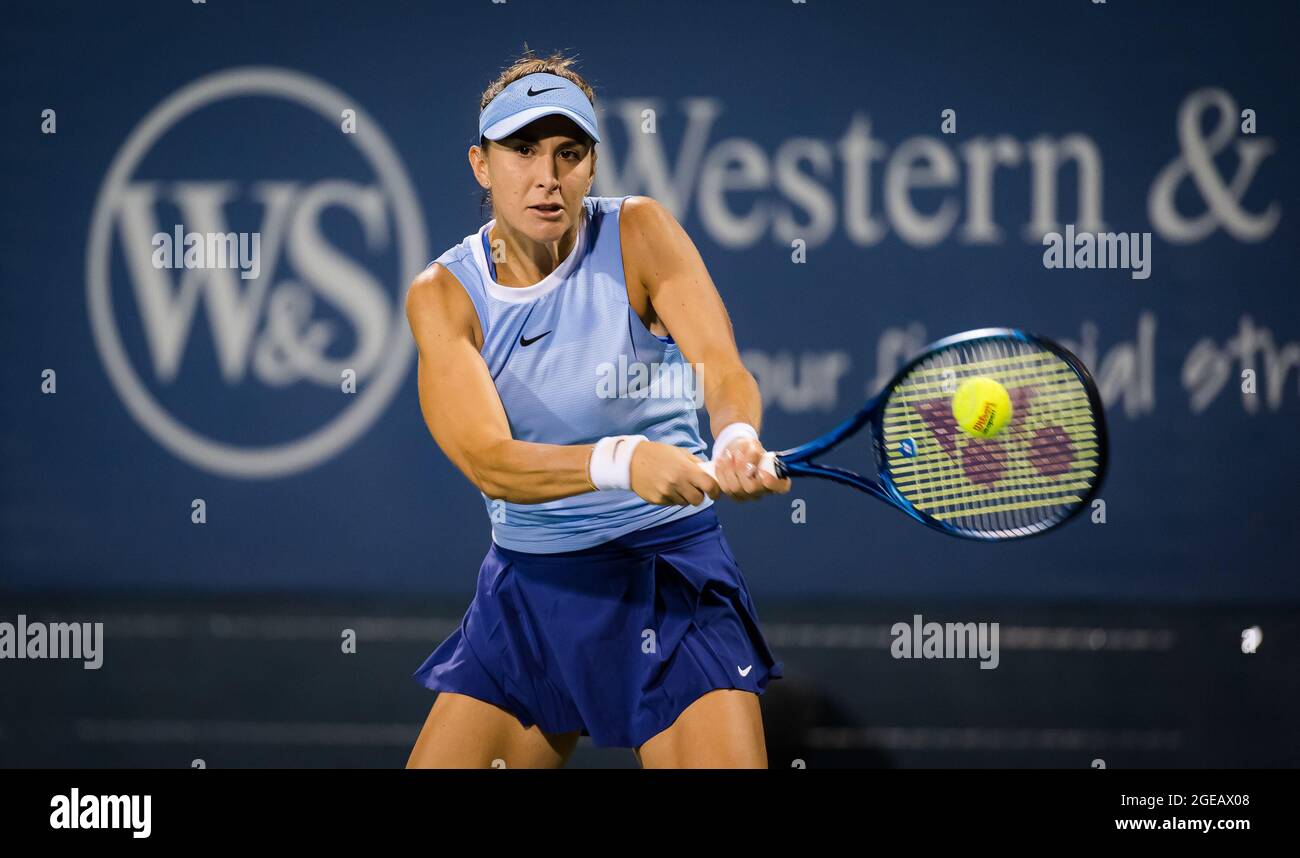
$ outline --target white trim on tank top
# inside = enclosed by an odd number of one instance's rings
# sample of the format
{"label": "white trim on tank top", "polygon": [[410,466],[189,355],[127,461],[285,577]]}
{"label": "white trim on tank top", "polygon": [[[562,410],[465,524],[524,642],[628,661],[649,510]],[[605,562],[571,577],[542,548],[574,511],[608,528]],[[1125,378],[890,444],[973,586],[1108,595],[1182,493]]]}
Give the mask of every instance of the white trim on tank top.
{"label": "white trim on tank top", "polygon": [[472,251],[486,290],[489,295],[498,300],[511,303],[522,303],[535,300],[551,292],[566,279],[578,263],[585,235],[588,208],[584,197],[582,214],[580,218],[577,237],[569,254],[561,264],[538,283],[522,287],[501,285],[493,279],[484,253],[483,242],[484,231],[489,231],[496,222],[495,218],[480,228],[471,244]]}

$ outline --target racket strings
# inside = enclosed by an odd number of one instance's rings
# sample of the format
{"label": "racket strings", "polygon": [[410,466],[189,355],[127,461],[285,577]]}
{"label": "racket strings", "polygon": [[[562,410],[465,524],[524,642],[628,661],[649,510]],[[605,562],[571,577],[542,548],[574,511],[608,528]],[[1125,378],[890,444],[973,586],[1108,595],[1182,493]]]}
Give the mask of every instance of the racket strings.
{"label": "racket strings", "polygon": [[[1091,400],[1073,368],[1056,354],[1035,344],[1007,337],[992,337],[961,343],[930,356],[911,371],[891,393],[884,410],[882,430],[887,447],[887,473],[896,490],[918,510],[955,528],[977,535],[1013,534],[1038,530],[1070,514],[1096,482],[1099,467],[1098,438]],[[1006,427],[993,438],[978,438],[962,430],[952,414],[951,397],[963,380],[976,376],[993,379],[1003,385],[1012,400],[1012,418]]]}

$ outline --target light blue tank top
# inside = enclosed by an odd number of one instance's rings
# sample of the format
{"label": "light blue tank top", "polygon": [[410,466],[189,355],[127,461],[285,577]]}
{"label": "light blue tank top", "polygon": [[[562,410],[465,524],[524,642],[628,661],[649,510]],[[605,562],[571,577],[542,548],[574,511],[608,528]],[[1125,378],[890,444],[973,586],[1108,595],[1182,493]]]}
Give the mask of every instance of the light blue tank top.
{"label": "light blue tank top", "polygon": [[[701,459],[706,446],[699,432],[695,403],[703,403],[702,376],[692,376],[673,338],[652,335],[628,303],[618,220],[624,198],[586,197],[574,250],[549,276],[529,287],[510,287],[497,284],[488,239],[493,220],[434,260],[455,275],[474,303],[484,338],[482,352],[516,440],[561,445],[591,444],[608,435],[643,434],[650,440],[677,446]],[[583,549],[637,530],[673,521],[703,510],[714,502],[706,496],[699,506],[654,506],[629,490],[589,492],[539,504],[516,504],[484,496],[495,543],[510,550],[550,553]]]}

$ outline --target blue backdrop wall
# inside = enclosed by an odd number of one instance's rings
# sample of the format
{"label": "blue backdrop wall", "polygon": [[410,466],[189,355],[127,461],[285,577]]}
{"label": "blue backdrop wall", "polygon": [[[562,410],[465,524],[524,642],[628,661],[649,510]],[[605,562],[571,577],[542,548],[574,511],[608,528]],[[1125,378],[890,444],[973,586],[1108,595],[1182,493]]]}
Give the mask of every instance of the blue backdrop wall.
{"label": "blue backdrop wall", "polygon": [[[866,3],[479,2],[341,5],[209,1],[121,4],[47,2],[9,6],[3,32],[4,112],[0,425],[0,579],[7,588],[469,593],[490,532],[480,497],[438,451],[418,411],[414,350],[401,303],[410,276],[485,220],[467,163],[481,90],[522,47],[572,49],[596,90],[603,131],[595,194],[651,194],[670,208],[695,240],[729,308],[745,360],[764,388],[768,447],[799,443],[848,411],[924,342],[971,327],[1019,325],[1065,341],[1093,368],[1109,410],[1113,461],[1101,511],[1051,535],[1004,547],[970,544],[929,532],[874,501],[825,484],[799,484],[790,496],[742,506],[719,502],[724,524],[755,592],[783,596],[986,596],[1033,599],[1296,601],[1300,306],[1297,290],[1296,5],[1204,2]],[[178,223],[193,231],[260,233],[260,276],[153,268],[151,236]],[[1149,272],[1045,268],[1042,235],[1065,228],[1150,234]],[[344,368],[357,370],[357,393],[339,391]],[[206,502],[206,524],[191,523],[194,499]],[[792,522],[793,498],[806,502],[806,524]]]}

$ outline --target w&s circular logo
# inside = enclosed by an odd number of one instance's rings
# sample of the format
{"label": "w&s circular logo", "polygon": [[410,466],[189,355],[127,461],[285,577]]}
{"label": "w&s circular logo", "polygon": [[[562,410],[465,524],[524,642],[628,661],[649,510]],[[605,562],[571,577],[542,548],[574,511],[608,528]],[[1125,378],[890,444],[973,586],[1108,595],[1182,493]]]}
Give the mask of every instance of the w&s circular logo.
{"label": "w&s circular logo", "polygon": [[195,81],[169,96],[139,122],[115,156],[95,202],[87,250],[87,298],[93,337],[107,374],[130,414],[161,446],[198,468],[234,478],[273,478],[298,472],[330,459],[359,438],[386,408],[408,371],[414,348],[405,324],[404,287],[427,261],[424,221],[411,180],[383,130],[353,99],[318,79],[290,70],[252,66],[222,71]]}

